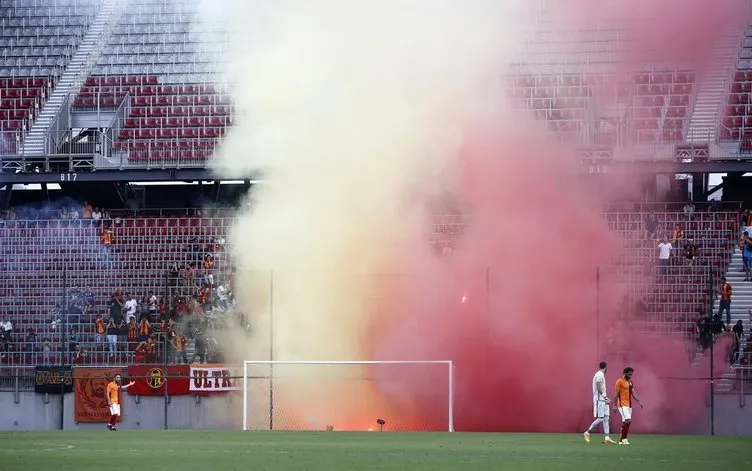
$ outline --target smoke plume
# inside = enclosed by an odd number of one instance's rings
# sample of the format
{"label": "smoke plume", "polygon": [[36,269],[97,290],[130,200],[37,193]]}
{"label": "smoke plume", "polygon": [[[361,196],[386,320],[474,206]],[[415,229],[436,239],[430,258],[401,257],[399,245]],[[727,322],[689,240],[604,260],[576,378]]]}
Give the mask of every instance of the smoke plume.
{"label": "smoke plume", "polygon": [[[242,308],[249,312],[255,333],[252,340],[234,343],[236,359],[283,360],[454,360],[457,427],[464,430],[572,430],[582,425],[582,412],[589,410],[589,380],[599,360],[594,320],[597,267],[612,263],[622,244],[602,221],[602,204],[622,195],[580,184],[574,148],[546,141],[542,125],[505,98],[502,75],[524,55],[526,32],[536,27],[536,2],[435,0],[387,1],[342,0],[261,2],[236,0],[208,10],[206,16],[233,29],[227,74],[234,87],[236,125],[219,151],[217,173],[233,177],[263,174],[270,183],[254,187],[251,209],[242,214],[232,236],[238,268],[236,287]],[[331,366],[275,369],[275,388],[287,409],[281,428],[322,427],[344,417],[335,426],[363,428],[378,415],[389,415],[388,425],[409,429],[440,428],[446,419],[446,375],[440,366],[335,368]],[[437,258],[428,246],[430,202],[447,198],[461,201],[471,221],[452,257]],[[602,1],[547,2],[560,27],[611,20]],[[684,11],[654,7],[652,2],[638,2],[622,20],[626,28],[675,20]],[[602,281],[600,305],[602,328],[614,323],[626,289],[622,282]],[[711,41],[717,32],[699,26],[724,19],[700,10],[688,9],[690,22]],[[692,42],[669,41],[660,59],[686,57],[685,46],[705,43],[696,38]],[[610,67],[613,81],[629,81],[632,70],[620,63],[618,50]],[[634,375],[655,378],[662,360],[647,357]],[[652,381],[645,401],[665,393],[660,381]],[[253,401],[260,415],[268,398],[261,386]],[[637,181],[611,176],[629,194]],[[630,49],[622,59],[634,60],[639,54]],[[265,379],[270,372],[259,367],[254,373]],[[622,365],[614,365],[610,377],[615,380]]]}

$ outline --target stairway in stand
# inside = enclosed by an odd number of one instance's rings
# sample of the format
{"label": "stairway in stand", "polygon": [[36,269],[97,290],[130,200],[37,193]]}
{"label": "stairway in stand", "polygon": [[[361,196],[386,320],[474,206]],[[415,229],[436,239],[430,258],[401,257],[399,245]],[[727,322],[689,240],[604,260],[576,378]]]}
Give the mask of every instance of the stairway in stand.
{"label": "stairway in stand", "polygon": [[713,46],[713,58],[706,72],[698,78],[693,107],[686,132],[686,139],[687,143],[704,144],[712,143],[716,138],[717,123],[724,98],[726,96],[728,81],[735,66],[740,44],[741,33],[733,30],[717,39]]}
{"label": "stairway in stand", "polygon": [[[752,282],[744,281],[745,275],[742,269],[742,253],[737,249],[734,253],[725,275],[727,282],[732,285],[731,318],[731,325],[735,324],[740,319],[745,325],[744,332],[749,332],[751,325],[749,313],[752,308]],[[736,372],[734,368],[729,366],[718,382],[716,387],[719,392],[725,392],[730,391],[733,387],[736,376]],[[713,307],[713,312],[718,314],[719,306],[719,299],[715,299]],[[726,356],[726,351],[715,353]],[[741,348],[745,347],[743,340]],[[723,316],[725,323],[725,312]],[[703,357],[699,355],[698,360]]]}
{"label": "stairway in stand", "polygon": [[118,20],[122,14],[127,3],[119,0],[104,0],[99,12],[84,36],[79,46],[54,89],[30,129],[22,145],[21,153],[30,156],[42,156],[46,154],[46,137],[55,123],[56,119],[69,96],[77,93],[92,70],[114,30]]}

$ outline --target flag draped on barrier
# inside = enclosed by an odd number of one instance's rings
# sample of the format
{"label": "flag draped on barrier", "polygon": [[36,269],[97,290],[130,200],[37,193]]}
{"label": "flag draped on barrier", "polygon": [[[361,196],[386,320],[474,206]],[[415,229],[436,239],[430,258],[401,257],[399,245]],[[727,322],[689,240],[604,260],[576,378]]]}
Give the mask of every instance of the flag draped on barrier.
{"label": "flag draped on barrier", "polygon": [[133,395],[141,395],[145,396],[154,395],[164,395],[166,386],[169,395],[185,395],[190,393],[189,384],[189,380],[191,369],[189,365],[172,365],[168,366],[166,372],[164,365],[134,365],[128,367],[127,374],[127,381],[135,381],[134,385],[127,389],[128,394]]}
{"label": "flag draped on barrier", "polygon": [[[75,418],[76,422],[108,422],[110,418],[110,414],[107,402],[106,393],[106,386],[113,379],[116,374],[122,374],[122,368],[76,368],[73,370],[74,380],[75,402]],[[121,411],[120,420],[122,420],[123,414],[122,408],[123,406],[121,399]]]}
{"label": "flag draped on barrier", "polygon": [[58,394],[63,393],[69,393],[73,391],[73,371],[71,366],[35,366],[35,392],[40,393]]}
{"label": "flag draped on barrier", "polygon": [[190,390],[192,394],[201,395],[207,395],[217,393],[223,393],[240,390],[241,388],[238,377],[242,375],[242,368],[236,368],[223,365],[191,365],[190,372],[191,379],[190,384]]}

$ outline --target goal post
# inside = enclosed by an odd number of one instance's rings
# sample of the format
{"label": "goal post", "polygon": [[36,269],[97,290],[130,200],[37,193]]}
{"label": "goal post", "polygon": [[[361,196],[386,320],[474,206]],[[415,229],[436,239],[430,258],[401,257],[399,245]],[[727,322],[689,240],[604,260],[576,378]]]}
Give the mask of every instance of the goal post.
{"label": "goal post", "polygon": [[454,431],[454,362],[449,360],[395,361],[310,361],[248,360],[243,363],[242,392],[242,430],[328,430],[375,431]]}

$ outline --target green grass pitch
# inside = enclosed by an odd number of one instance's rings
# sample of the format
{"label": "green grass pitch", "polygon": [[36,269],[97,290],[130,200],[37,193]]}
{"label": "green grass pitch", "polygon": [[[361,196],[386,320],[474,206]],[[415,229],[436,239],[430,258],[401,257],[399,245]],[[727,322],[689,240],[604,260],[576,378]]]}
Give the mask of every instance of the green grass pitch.
{"label": "green grass pitch", "polygon": [[673,470],[692,471],[733,470],[752,469],[752,438],[659,436],[633,435],[630,446],[603,445],[595,434],[590,444],[586,444],[580,435],[535,434],[403,433],[186,431],[128,431],[108,432],[104,428],[98,432],[0,432],[0,468],[4,471],[158,470],[203,471],[283,471],[343,471],[362,470],[433,471],[465,469],[469,470],[598,471],[637,469],[641,471]]}

